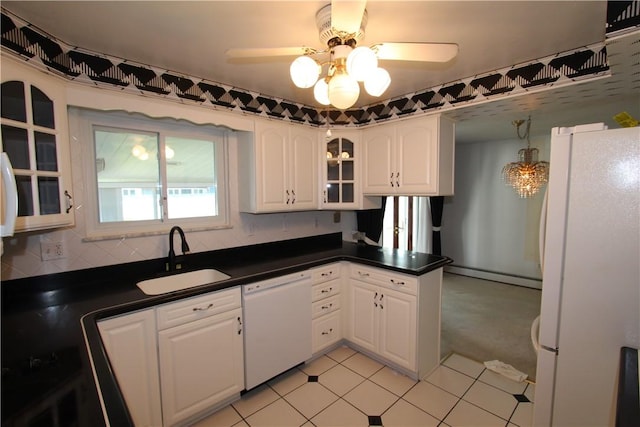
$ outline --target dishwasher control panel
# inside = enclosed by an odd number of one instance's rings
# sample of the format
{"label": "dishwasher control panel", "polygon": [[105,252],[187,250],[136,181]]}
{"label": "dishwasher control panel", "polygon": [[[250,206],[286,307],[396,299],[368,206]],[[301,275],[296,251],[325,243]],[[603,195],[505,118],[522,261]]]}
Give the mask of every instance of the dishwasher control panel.
{"label": "dishwasher control panel", "polygon": [[303,271],[301,272],[295,273],[266,280],[245,285],[242,286],[242,293],[246,295],[268,289],[273,287],[280,286],[291,283],[303,280],[311,280],[311,271]]}

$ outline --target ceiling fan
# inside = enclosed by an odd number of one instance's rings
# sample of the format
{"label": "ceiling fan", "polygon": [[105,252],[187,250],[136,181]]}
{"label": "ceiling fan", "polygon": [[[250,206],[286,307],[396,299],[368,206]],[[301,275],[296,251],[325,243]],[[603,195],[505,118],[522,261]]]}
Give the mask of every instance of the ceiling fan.
{"label": "ceiling fan", "polygon": [[[447,62],[457,55],[458,45],[454,43],[398,42],[381,42],[370,47],[358,46],[358,42],[363,39],[367,22],[366,0],[333,0],[316,13],[316,23],[318,27],[320,41],[327,45],[323,50],[304,46],[298,47],[227,49],[226,54],[233,58],[249,58],[279,56],[297,56],[290,68],[291,77],[295,85],[302,88],[314,87],[314,98],[322,105],[332,105],[340,109],[350,108],[356,101],[360,92],[358,81],[363,81],[366,92],[373,96],[381,96],[388,87],[391,80],[389,73],[378,65],[378,59],[391,60],[437,62]],[[326,65],[326,76],[320,77],[322,70]]]}

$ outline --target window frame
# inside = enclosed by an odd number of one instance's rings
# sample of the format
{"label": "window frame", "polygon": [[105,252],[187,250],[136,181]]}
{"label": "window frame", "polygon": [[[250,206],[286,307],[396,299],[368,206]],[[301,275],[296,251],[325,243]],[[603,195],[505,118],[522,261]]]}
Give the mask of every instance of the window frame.
{"label": "window frame", "polygon": [[[69,110],[69,121],[76,121],[79,139],[83,148],[82,161],[84,165],[85,189],[84,204],[85,234],[84,241],[115,239],[126,237],[139,237],[149,235],[165,234],[172,226],[177,225],[188,231],[224,229],[231,228],[230,218],[229,169],[229,130],[212,124],[199,124],[181,119],[151,117],[143,114],[120,111],[100,111],[72,106]],[[159,164],[160,184],[162,188],[161,198],[163,198],[162,218],[150,220],[100,222],[97,174],[96,169],[96,150],[93,131],[97,128],[111,128],[141,132],[149,132],[158,134],[158,145],[164,147],[164,137],[179,137],[209,140],[213,141],[215,151],[218,209],[218,216],[213,216],[171,219],[167,217],[167,202],[168,190],[165,185],[167,181],[165,150],[160,150]]]}

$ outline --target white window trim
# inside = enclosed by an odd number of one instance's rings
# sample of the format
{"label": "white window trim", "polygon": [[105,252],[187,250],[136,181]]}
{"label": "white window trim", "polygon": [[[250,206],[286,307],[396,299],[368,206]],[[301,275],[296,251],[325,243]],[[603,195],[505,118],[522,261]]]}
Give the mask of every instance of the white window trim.
{"label": "white window trim", "polygon": [[[95,146],[93,138],[93,126],[102,126],[156,132],[151,122],[159,119],[123,112],[108,112],[74,108],[69,109],[69,118],[72,128],[76,128],[78,141],[82,147],[83,178],[85,183],[84,204],[85,236],[82,241],[92,241],[161,235],[173,226],[178,225],[186,231],[200,231],[232,228],[230,221],[229,162],[229,131],[217,127],[216,131],[221,133],[222,141],[222,151],[218,157],[216,166],[219,171],[218,187],[219,209],[218,219],[212,222],[212,217],[165,219],[146,221],[128,221],[108,223],[99,223],[95,157]],[[214,125],[203,125],[188,123],[195,129],[165,131],[166,135],[176,135],[199,138],[211,138],[211,136],[195,128],[205,126],[214,128]],[[165,161],[163,153],[161,162]],[[165,167],[162,162],[161,170]]]}

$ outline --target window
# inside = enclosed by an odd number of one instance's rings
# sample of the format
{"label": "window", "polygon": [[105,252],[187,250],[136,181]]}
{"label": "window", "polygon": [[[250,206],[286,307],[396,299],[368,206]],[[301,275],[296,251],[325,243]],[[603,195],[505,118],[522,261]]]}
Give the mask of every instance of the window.
{"label": "window", "polygon": [[87,221],[88,237],[111,237],[152,232],[166,232],[170,226],[177,225],[193,228],[228,228],[226,162],[227,153],[225,131],[212,125],[197,125],[181,120],[147,118],[143,116],[118,112],[95,112],[77,109],[71,109],[70,116],[78,125],[88,147],[87,154],[91,168],[87,171],[88,179],[95,190],[95,198],[90,190],[87,197],[94,200],[87,212],[90,217]]}
{"label": "window", "polygon": [[386,202],[383,223],[382,246],[384,247],[423,252],[429,252],[431,237],[431,220],[429,208],[429,197],[388,196]]}

